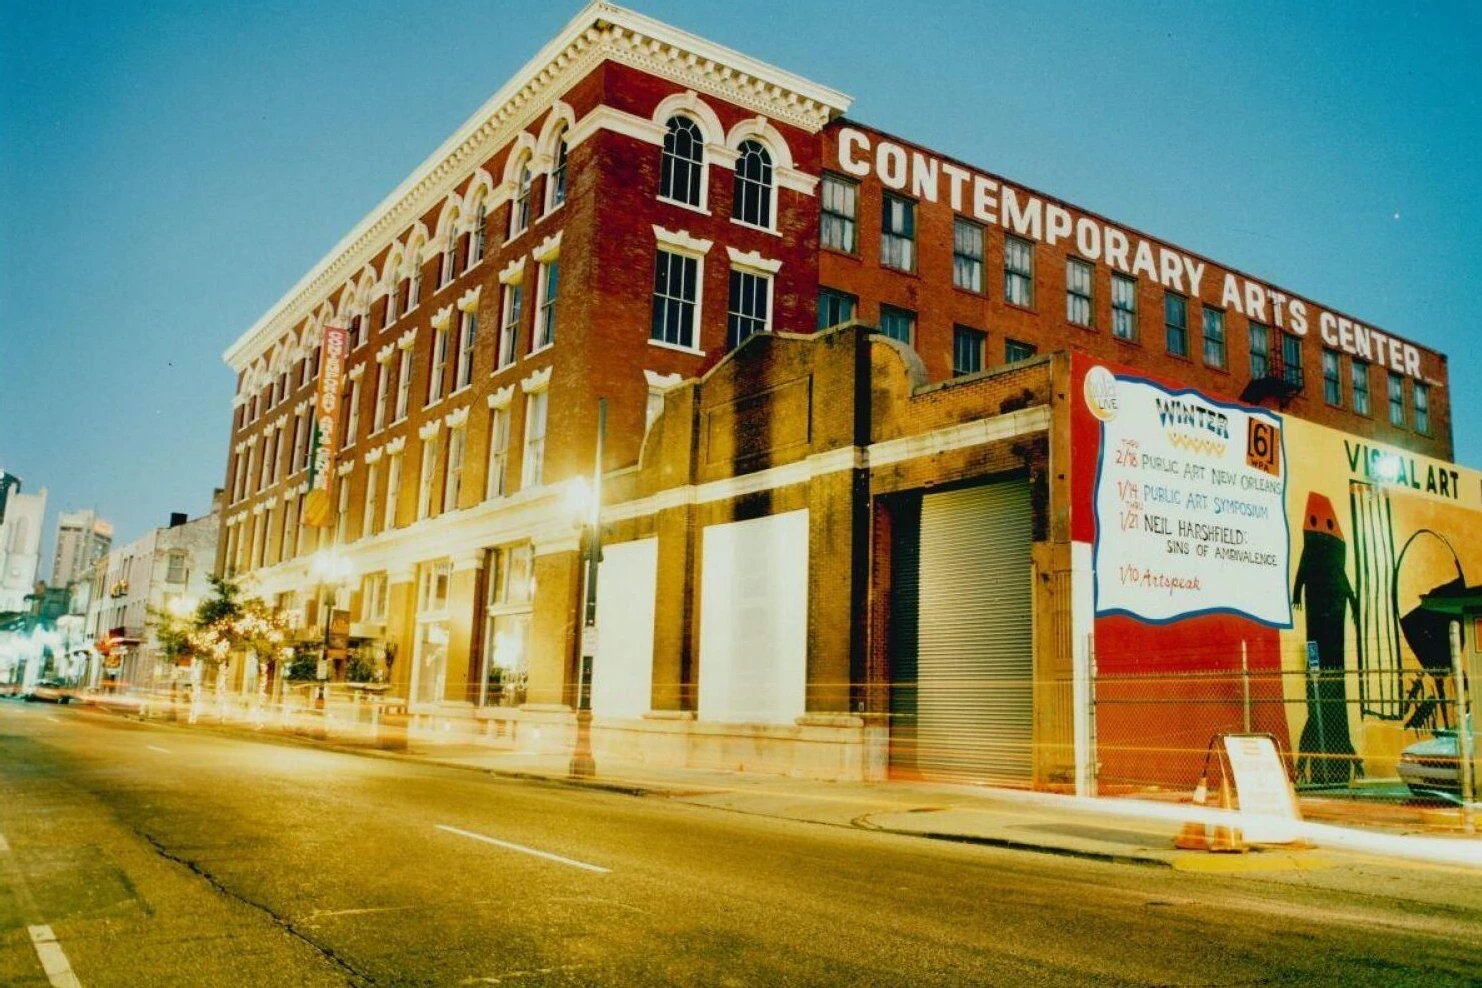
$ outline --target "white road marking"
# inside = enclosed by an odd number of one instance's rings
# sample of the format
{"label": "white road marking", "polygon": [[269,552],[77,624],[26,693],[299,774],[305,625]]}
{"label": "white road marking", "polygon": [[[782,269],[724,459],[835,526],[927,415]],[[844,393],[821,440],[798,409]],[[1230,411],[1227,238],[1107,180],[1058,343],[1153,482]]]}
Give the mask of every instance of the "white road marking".
{"label": "white road marking", "polygon": [[443,831],[494,845],[505,849],[512,850],[601,874],[610,873],[611,869],[579,861],[536,849],[448,826],[439,824],[435,827]]}
{"label": "white road marking", "polygon": [[10,847],[3,834],[0,834],[0,853],[8,852],[10,851]]}
{"label": "white road marking", "polygon": [[150,750],[164,754],[172,754],[169,750],[164,748],[152,745],[145,745]]}
{"label": "white road marking", "polygon": [[54,716],[47,715],[44,719],[50,722],[55,723],[61,723],[60,719]]}
{"label": "white road marking", "polygon": [[55,988],[81,988],[80,983],[72,971],[68,960],[49,925],[28,926],[28,931],[39,959],[51,985]]}

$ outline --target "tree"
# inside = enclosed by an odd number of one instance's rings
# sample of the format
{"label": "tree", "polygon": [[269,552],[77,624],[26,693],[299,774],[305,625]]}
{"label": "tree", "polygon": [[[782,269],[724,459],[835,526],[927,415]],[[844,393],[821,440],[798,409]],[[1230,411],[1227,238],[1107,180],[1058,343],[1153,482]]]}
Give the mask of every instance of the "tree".
{"label": "tree", "polygon": [[257,599],[243,599],[240,587],[227,578],[211,577],[212,593],[202,600],[189,618],[181,618],[166,612],[153,612],[155,634],[163,655],[172,661],[194,659],[213,666],[225,662],[234,652],[253,651],[261,658],[278,657],[283,650],[289,634],[289,628],[282,616]]}

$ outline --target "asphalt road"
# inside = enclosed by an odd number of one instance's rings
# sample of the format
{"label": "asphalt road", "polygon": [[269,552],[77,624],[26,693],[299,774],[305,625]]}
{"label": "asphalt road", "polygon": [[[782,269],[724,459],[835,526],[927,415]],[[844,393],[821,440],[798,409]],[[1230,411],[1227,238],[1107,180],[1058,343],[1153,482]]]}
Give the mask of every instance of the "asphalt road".
{"label": "asphalt road", "polygon": [[1311,887],[1085,861],[757,817],[652,797],[642,798],[123,720],[106,714],[4,701],[0,714],[0,984],[105,986],[484,985],[1019,985],[1478,984],[1482,976],[1482,901],[1422,905],[1393,890]]}

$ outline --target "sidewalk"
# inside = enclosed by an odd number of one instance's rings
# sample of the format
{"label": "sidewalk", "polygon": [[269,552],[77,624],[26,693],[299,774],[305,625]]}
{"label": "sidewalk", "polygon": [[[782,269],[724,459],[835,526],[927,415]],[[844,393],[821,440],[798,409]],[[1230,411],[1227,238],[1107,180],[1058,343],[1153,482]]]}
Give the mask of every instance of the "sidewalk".
{"label": "sidewalk", "polygon": [[[572,779],[569,756],[532,754],[472,743],[442,742],[385,730],[378,738],[338,723],[328,738],[314,728],[314,715],[302,710],[283,727],[275,713],[262,728],[241,721],[222,723],[206,711],[193,726],[181,719],[162,723],[180,730],[201,729],[281,743],[305,744],[364,756],[404,760],[512,778],[583,787],[793,821],[1068,856],[1106,862],[1208,872],[1310,872],[1334,866],[1335,858],[1419,848],[1439,860],[1482,867],[1482,841],[1411,834],[1396,826],[1363,829],[1312,824],[1319,849],[1255,848],[1249,854],[1221,855],[1174,849],[1174,838],[1184,823],[1202,813],[1187,802],[1158,802],[1120,798],[1096,800],[983,786],[895,780],[875,783],[830,782],[699,768],[668,768],[598,756],[593,777]],[[138,711],[121,706],[116,712],[137,715]]]}

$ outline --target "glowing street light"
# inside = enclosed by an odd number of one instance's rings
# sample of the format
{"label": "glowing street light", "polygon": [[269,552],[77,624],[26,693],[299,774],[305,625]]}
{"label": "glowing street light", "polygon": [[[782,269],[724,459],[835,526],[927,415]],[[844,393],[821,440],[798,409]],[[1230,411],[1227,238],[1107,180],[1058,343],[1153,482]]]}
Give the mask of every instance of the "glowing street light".
{"label": "glowing street light", "polygon": [[322,651],[318,669],[319,690],[315,703],[316,708],[322,709],[326,701],[329,675],[329,658],[332,617],[337,590],[348,583],[352,572],[350,561],[336,549],[330,548],[315,553],[311,558],[310,571],[318,585],[318,593],[324,613],[324,629]]}

